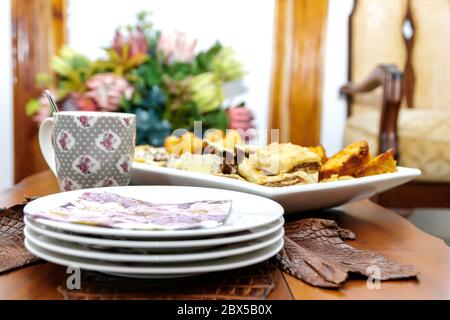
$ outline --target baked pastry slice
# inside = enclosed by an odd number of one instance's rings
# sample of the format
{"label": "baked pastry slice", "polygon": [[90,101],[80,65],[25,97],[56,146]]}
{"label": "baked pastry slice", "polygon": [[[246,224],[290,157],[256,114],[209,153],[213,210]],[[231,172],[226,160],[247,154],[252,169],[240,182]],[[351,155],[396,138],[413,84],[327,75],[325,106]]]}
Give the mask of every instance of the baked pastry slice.
{"label": "baked pastry slice", "polygon": [[321,160],[319,156],[313,152],[309,151],[308,148],[303,147],[289,143],[285,143],[281,144],[277,143],[273,143],[267,146],[258,149],[248,157],[254,168],[261,170],[266,175],[271,176],[294,172],[297,171],[303,171],[309,173],[314,173],[320,170],[321,166]]}
{"label": "baked pastry slice", "polygon": [[267,175],[267,173],[255,167],[253,162],[248,159],[244,159],[242,163],[238,166],[239,174],[242,176],[248,181],[254,183],[265,186],[274,187],[281,187],[301,184],[318,183],[318,171],[311,173],[306,172],[301,170],[293,171],[287,173],[283,173],[276,175]]}
{"label": "baked pastry slice", "polygon": [[172,168],[189,171],[197,172],[202,173],[215,174],[222,173],[221,167],[222,163],[222,158],[216,155],[210,154],[206,154],[204,155],[200,154],[184,153],[179,157],[173,156],[168,160],[167,165],[168,168]]}
{"label": "baked pastry slice", "polygon": [[356,173],[364,167],[370,160],[369,147],[367,141],[359,141],[351,144],[327,160],[323,166],[320,172],[320,179],[327,179],[336,174],[339,176],[356,176]]}
{"label": "baked pastry slice", "polygon": [[165,149],[166,148],[159,148],[147,145],[140,145],[135,147],[134,162],[145,163],[160,166],[165,166],[168,159],[169,159],[169,155]]}
{"label": "baked pastry slice", "polygon": [[381,154],[376,157],[372,158],[364,167],[356,172],[355,177],[361,177],[381,174],[386,173],[397,172],[397,161],[395,160],[393,151],[394,150],[390,149],[386,152]]}

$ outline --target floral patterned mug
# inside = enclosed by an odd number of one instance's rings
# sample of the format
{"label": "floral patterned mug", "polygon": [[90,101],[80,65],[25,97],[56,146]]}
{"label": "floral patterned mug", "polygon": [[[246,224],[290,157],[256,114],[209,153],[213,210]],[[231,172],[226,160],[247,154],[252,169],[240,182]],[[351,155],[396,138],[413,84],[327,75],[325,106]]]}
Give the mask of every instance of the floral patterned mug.
{"label": "floral patterned mug", "polygon": [[42,153],[51,170],[57,178],[61,191],[67,191],[95,187],[102,187],[122,185],[128,185],[131,178],[131,168],[134,152],[136,129],[136,119],[134,114],[103,112],[74,112],[58,112],[53,114],[53,118],[47,118],[41,124],[39,132],[39,142]]}

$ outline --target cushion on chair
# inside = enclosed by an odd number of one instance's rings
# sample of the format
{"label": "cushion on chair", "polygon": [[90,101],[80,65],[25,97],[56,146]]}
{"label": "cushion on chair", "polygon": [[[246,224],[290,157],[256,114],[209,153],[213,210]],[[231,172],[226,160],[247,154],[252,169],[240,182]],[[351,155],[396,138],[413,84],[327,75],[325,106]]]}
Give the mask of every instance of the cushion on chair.
{"label": "cushion on chair", "polygon": [[[422,175],[416,180],[431,182],[450,182],[450,110],[442,110],[410,109],[402,108],[399,115],[398,130],[400,161],[399,165],[418,168],[422,170]],[[354,141],[364,139],[368,141],[372,153],[376,153],[378,149],[378,143],[379,121],[380,113],[368,108],[363,111],[356,112],[349,118],[345,129],[344,140],[346,145]]]}

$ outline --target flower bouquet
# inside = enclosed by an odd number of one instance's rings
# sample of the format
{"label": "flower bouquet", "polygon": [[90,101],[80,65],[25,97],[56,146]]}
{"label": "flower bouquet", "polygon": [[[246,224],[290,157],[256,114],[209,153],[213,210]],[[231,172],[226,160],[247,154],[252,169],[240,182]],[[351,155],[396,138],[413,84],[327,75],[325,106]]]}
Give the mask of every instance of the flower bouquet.
{"label": "flower bouquet", "polygon": [[[189,39],[185,34],[178,32],[167,34],[154,29],[148,18],[148,14],[144,12],[137,15],[137,24],[117,29],[111,46],[106,48],[106,56],[96,60],[92,60],[68,47],[63,47],[52,60],[52,75],[42,74],[37,75],[37,83],[42,88],[52,88],[61,111],[106,111],[129,112],[136,114],[137,122],[137,144],[161,145],[164,139],[175,128],[193,129],[194,121],[202,121],[203,130],[214,128],[225,130],[230,123],[239,123],[243,112],[227,112],[223,107],[225,99],[223,87],[225,83],[237,80],[244,76],[242,65],[235,59],[233,50],[217,42],[206,51],[196,52],[196,40]],[[38,121],[50,115],[50,109],[45,99],[41,97],[27,102],[26,113]],[[228,121],[233,115],[237,115],[237,121]],[[243,116],[245,128],[245,119],[252,119],[248,114]]]}

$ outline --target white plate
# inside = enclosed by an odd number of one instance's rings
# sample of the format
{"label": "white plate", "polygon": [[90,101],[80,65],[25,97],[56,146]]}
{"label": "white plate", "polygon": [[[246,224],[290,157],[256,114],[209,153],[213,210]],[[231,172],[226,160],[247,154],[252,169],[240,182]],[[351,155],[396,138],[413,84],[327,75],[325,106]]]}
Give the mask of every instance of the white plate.
{"label": "white plate", "polygon": [[180,276],[193,275],[203,273],[221,271],[239,268],[255,264],[266,260],[274,256],[282,249],[284,242],[283,237],[276,243],[262,249],[245,254],[219,259],[199,262],[179,263],[175,265],[164,265],[140,264],[131,266],[126,264],[93,261],[89,259],[76,258],[61,254],[51,252],[33,244],[27,239],[25,239],[25,247],[33,254],[47,261],[61,265],[67,266],[78,267],[82,269],[109,273],[120,274],[126,276],[146,276],[151,277]]}
{"label": "white plate", "polygon": [[172,186],[128,186],[122,187],[96,188],[59,193],[43,197],[33,201],[25,206],[24,211],[27,214],[64,205],[76,198],[84,192],[112,192],[124,196],[156,203],[180,203],[204,200],[232,200],[232,207],[229,215],[226,220],[225,224],[215,228],[204,228],[184,230],[133,230],[117,229],[48,220],[39,218],[37,222],[48,227],[85,234],[112,236],[118,236],[130,238],[159,238],[178,237],[191,238],[226,234],[263,226],[273,222],[283,216],[283,209],[278,203],[262,197],[239,192],[218,189]]}
{"label": "white plate", "polygon": [[206,174],[156,166],[148,164],[134,162],[132,173],[132,184],[139,185],[180,185],[226,189],[258,195],[274,200],[281,204],[287,213],[334,207],[350,202],[370,197],[405,183],[420,175],[420,170],[411,168],[399,167],[397,172],[346,180],[332,182],[282,187],[267,187],[240,180]]}
{"label": "white plate", "polygon": [[169,254],[155,254],[145,250],[137,254],[131,253],[113,252],[105,250],[101,251],[80,246],[75,244],[49,238],[32,231],[26,227],[24,231],[25,237],[32,243],[40,247],[50,251],[66,255],[83,258],[102,261],[130,262],[151,263],[168,263],[209,260],[227,257],[246,253],[258,250],[268,246],[276,242],[284,236],[284,229],[280,228],[272,234],[261,238],[245,242],[222,246],[220,247],[193,253]]}
{"label": "white plate", "polygon": [[234,233],[217,238],[212,238],[196,240],[169,240],[165,241],[129,240],[110,239],[90,237],[67,233],[63,233],[38,224],[25,216],[25,223],[28,228],[38,233],[55,239],[98,247],[105,247],[137,249],[151,249],[154,251],[180,251],[184,249],[192,250],[246,241],[264,237],[278,230],[284,223],[284,219],[281,218],[273,223],[261,227],[243,231],[236,234]]}

